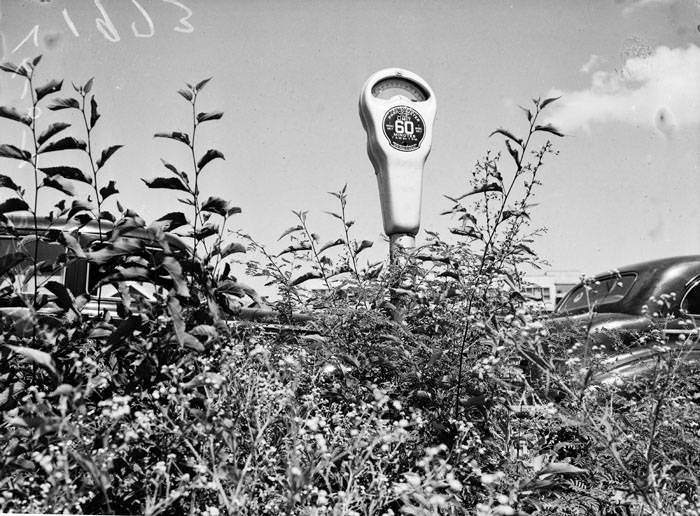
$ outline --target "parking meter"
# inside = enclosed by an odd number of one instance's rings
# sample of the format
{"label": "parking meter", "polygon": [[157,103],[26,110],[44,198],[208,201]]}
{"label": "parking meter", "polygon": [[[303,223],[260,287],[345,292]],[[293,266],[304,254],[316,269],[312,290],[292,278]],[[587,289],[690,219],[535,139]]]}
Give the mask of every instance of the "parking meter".
{"label": "parking meter", "polygon": [[410,71],[390,67],[373,74],[366,82],[360,95],[359,108],[362,124],[367,134],[367,149],[370,160],[374,167],[378,183],[384,228],[391,241],[390,251],[393,261],[397,248],[414,248],[415,238],[420,226],[420,218],[423,168],[432,145],[432,131],[436,110],[435,94],[425,80]]}

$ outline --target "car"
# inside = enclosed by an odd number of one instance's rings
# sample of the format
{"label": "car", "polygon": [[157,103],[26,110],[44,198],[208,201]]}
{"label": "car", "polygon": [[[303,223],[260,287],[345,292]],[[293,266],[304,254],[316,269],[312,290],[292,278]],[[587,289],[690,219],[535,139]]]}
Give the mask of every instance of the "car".
{"label": "car", "polygon": [[[95,315],[101,309],[116,313],[116,307],[122,296],[112,285],[105,285],[96,291],[97,275],[94,266],[83,258],[68,260],[66,264],[61,258],[66,252],[66,247],[55,238],[39,238],[37,249],[37,263],[46,264],[38,269],[36,275],[39,285],[52,281],[63,284],[75,297],[90,293],[90,299],[82,312]],[[21,296],[27,296],[32,287],[30,282],[22,281],[16,282],[22,292],[6,295],[8,285],[12,283],[13,276],[23,277],[33,254],[35,222],[31,215],[21,214],[6,215],[7,222],[0,229],[0,291],[4,293],[0,298],[0,312],[9,313],[18,307],[24,306]],[[46,217],[37,217],[36,230],[42,235],[52,232],[57,234],[63,231],[71,232],[83,248],[99,240],[101,233],[107,239],[115,225],[108,221],[103,220],[100,227],[95,220],[83,225],[73,221],[50,219]],[[160,245],[144,227],[133,227],[122,231],[121,236],[144,247],[154,253],[162,252]],[[125,282],[132,294],[152,299],[155,289],[152,284],[136,281]],[[176,236],[165,233],[164,238],[170,248],[184,254],[191,252],[185,242]],[[13,259],[25,255],[26,259],[20,260]]]}
{"label": "car", "polygon": [[[583,281],[569,291],[556,307],[550,319],[554,327],[562,328],[564,322],[585,328],[587,334],[586,345],[605,349],[607,357],[602,364],[604,371],[596,376],[597,380],[606,382],[618,378],[632,377],[650,371],[669,353],[677,355],[684,364],[700,364],[700,340],[697,335],[700,324],[700,254],[651,260],[619,268]],[[659,339],[645,339],[643,335],[653,329],[660,333],[667,346],[659,346]]]}
{"label": "car", "polygon": [[[88,302],[78,310],[84,315],[92,316],[107,310],[112,317],[118,317],[117,307],[123,298],[114,285],[106,284],[96,289],[98,276],[95,266],[84,259],[72,259],[64,263],[61,259],[68,249],[55,237],[50,239],[40,239],[37,251],[37,259],[39,263],[55,265],[39,268],[36,275],[39,286],[51,281],[63,284],[74,297],[89,294]],[[27,266],[33,253],[35,222],[31,215],[14,213],[5,216],[6,223],[0,225],[0,314],[11,314],[19,308],[26,307],[26,300],[31,294],[32,284],[22,280],[29,269]],[[49,219],[48,217],[38,217],[36,221],[38,233],[67,231],[74,235],[84,249],[98,241],[101,233],[108,240],[116,225],[103,219],[100,226],[94,220],[82,225],[75,221]],[[282,314],[276,310],[256,305],[249,307],[240,307],[233,309],[233,317],[238,320],[263,321],[270,328],[287,329],[296,327],[284,324],[276,324],[282,319],[297,324],[303,324],[314,318],[307,314]],[[122,228],[120,235],[129,240],[138,242],[152,254],[162,253],[162,246],[145,227]],[[153,301],[156,288],[151,282],[125,281],[131,296]],[[191,256],[192,248],[180,237],[166,232],[163,236],[170,250],[181,257]],[[24,256],[20,263],[13,259],[14,256]],[[43,312],[50,313],[52,308],[49,303]],[[20,292],[9,286],[19,287]],[[308,331],[303,328],[298,329],[302,332]]]}

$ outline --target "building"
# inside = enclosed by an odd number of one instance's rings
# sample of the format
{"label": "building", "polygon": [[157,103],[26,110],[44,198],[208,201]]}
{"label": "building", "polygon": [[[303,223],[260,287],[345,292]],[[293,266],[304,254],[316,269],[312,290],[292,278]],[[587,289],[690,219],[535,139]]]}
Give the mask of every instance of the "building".
{"label": "building", "polygon": [[558,304],[569,291],[581,281],[581,273],[576,271],[552,270],[537,274],[528,274],[524,279],[522,291],[532,306],[538,307],[548,312],[552,312]]}

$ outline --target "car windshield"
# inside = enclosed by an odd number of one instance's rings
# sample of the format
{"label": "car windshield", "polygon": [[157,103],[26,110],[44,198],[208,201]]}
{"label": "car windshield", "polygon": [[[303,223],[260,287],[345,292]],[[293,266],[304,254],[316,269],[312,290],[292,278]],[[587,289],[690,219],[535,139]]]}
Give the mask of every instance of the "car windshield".
{"label": "car windshield", "polygon": [[593,282],[579,285],[572,290],[556,310],[557,313],[567,313],[587,311],[600,305],[612,303],[620,301],[629,291],[637,277],[636,273],[627,273],[620,275],[613,275],[596,278]]}

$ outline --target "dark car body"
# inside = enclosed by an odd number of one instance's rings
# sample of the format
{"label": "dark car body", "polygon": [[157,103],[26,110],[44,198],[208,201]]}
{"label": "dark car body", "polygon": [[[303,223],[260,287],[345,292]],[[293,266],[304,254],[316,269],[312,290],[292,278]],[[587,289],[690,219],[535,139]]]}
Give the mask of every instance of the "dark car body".
{"label": "dark car body", "polygon": [[[698,338],[698,327],[700,323],[700,255],[690,255],[653,260],[623,267],[597,276],[592,280],[581,283],[568,292],[557,306],[552,316],[553,325],[566,321],[587,330],[589,344],[605,348],[610,355],[603,363],[605,373],[598,376],[601,381],[615,377],[627,377],[642,374],[652,368],[669,353],[675,353],[684,364],[700,363],[700,342]],[[647,345],[639,336],[650,330],[656,330],[664,336],[668,349],[660,351],[658,339]]]}
{"label": "dark car body", "polygon": [[[48,281],[55,281],[62,284],[75,296],[90,293],[91,297],[82,312],[93,314],[105,309],[115,313],[121,295],[110,285],[95,291],[96,280],[94,270],[86,259],[70,259],[67,264],[59,265],[53,270],[42,270],[36,274],[39,285]],[[22,253],[29,257],[22,265],[9,269],[13,274],[21,276],[25,273],[33,251],[34,219],[29,215],[19,214],[11,214],[6,217],[8,222],[0,230],[0,258],[16,253]],[[43,235],[51,231],[56,233],[65,231],[71,233],[83,248],[99,240],[101,233],[107,241],[111,231],[115,230],[115,224],[102,220],[100,227],[95,220],[80,226],[76,221],[54,220],[39,216],[36,221],[38,234]],[[144,227],[134,227],[121,231],[120,238],[136,242],[153,253],[162,252],[161,246]],[[37,262],[55,262],[59,256],[66,253],[66,248],[55,239],[40,239],[37,248]],[[0,296],[0,313],[9,313],[19,307],[25,306],[19,293],[9,296]],[[167,233],[162,236],[173,251],[184,254],[191,252],[186,243],[176,236]],[[127,284],[133,292],[150,299],[154,288],[147,284],[130,280]],[[4,286],[7,270],[0,274],[0,287]],[[31,285],[24,285],[24,289],[31,289]]]}

